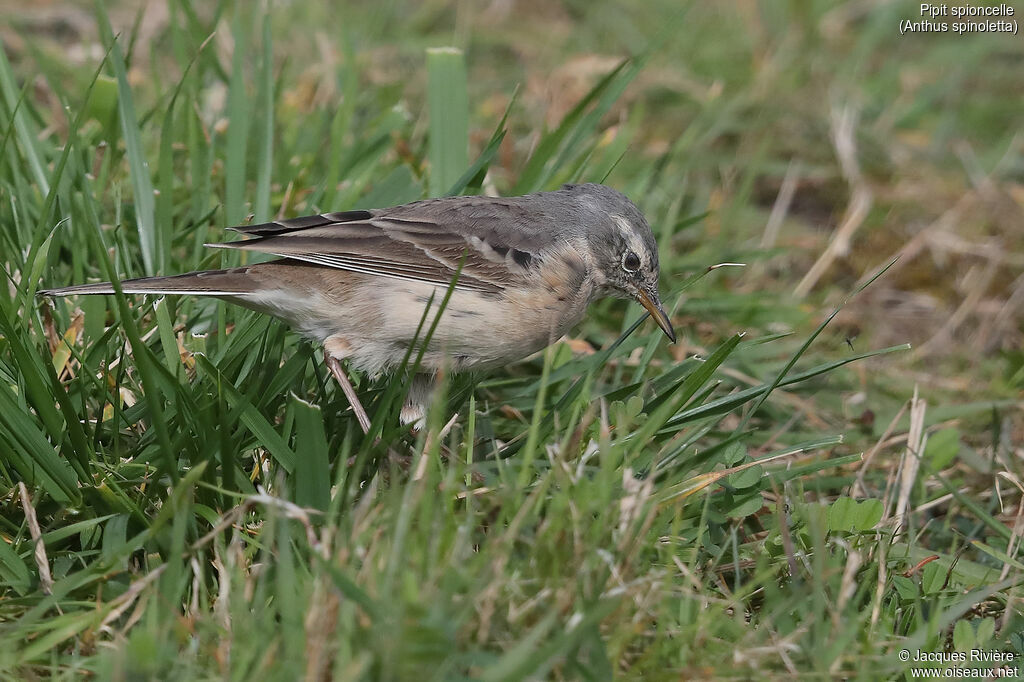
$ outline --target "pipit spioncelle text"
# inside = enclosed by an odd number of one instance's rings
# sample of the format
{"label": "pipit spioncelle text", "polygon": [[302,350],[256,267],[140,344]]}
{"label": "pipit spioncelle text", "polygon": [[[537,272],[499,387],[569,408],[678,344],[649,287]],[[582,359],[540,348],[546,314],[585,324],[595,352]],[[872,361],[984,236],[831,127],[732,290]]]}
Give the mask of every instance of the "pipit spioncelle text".
{"label": "pipit spioncelle text", "polygon": [[[492,369],[522,358],[555,342],[583,317],[590,302],[606,295],[638,300],[673,343],[676,335],[658,297],[659,259],[653,232],[639,209],[622,193],[600,184],[583,184],[517,197],[466,196],[430,199],[384,209],[344,211],[232,228],[252,238],[207,246],[256,251],[280,257],[276,260],[237,268],[125,280],[120,285],[125,294],[180,294],[212,296],[281,318],[302,334],[322,344],[325,362],[343,389],[365,432],[370,422],[340,364],[344,360],[357,369],[375,376],[396,368],[414,343],[427,306],[437,310],[449,287],[454,287],[412,384],[400,417],[405,424],[422,418],[430,390],[430,376],[445,366],[455,371]],[[40,295],[114,294],[111,282],[46,289]]]}

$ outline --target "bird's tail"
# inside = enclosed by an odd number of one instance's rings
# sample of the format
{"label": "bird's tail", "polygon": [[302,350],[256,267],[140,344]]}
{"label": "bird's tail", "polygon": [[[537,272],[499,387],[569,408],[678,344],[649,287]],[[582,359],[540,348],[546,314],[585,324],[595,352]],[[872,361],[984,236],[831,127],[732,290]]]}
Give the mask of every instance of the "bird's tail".
{"label": "bird's tail", "polygon": [[[252,293],[256,287],[247,267],[224,270],[198,271],[174,276],[150,277],[125,280],[119,284],[124,294],[184,294],[210,296],[239,296]],[[37,293],[41,296],[56,297],[75,295],[115,294],[113,283],[103,282],[42,290]]]}

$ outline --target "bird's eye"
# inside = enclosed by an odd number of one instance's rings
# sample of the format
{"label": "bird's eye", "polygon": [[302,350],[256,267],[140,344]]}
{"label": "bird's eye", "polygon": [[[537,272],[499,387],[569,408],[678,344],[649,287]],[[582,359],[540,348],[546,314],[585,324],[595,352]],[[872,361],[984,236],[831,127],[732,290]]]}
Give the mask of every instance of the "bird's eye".
{"label": "bird's eye", "polygon": [[624,270],[630,273],[635,273],[640,269],[641,261],[638,255],[635,252],[629,251],[623,256],[622,265]]}

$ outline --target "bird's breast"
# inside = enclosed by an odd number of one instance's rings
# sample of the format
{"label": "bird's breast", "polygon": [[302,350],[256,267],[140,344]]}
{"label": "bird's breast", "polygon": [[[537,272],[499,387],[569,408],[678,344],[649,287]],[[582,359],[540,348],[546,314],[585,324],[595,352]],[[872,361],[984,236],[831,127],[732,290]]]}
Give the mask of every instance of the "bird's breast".
{"label": "bird's breast", "polygon": [[444,341],[467,366],[486,367],[498,366],[523,358],[557,341],[582,319],[593,293],[593,284],[580,270],[560,264],[555,266],[544,265],[535,271],[535,276],[525,280],[521,285],[508,287],[498,294],[484,294],[468,291],[456,291],[441,322]]}
{"label": "bird's breast", "polygon": [[422,360],[424,369],[439,369],[446,366],[458,370],[494,368],[523,358],[555,342],[583,317],[595,288],[580,262],[561,262],[543,261],[522,278],[495,292],[456,287],[441,310],[448,289],[432,284],[374,277],[363,278],[356,286],[357,291],[335,299],[330,318],[336,328],[328,337],[345,341],[345,356],[362,369],[377,372],[400,363],[410,345],[418,349],[429,330],[435,327]]}

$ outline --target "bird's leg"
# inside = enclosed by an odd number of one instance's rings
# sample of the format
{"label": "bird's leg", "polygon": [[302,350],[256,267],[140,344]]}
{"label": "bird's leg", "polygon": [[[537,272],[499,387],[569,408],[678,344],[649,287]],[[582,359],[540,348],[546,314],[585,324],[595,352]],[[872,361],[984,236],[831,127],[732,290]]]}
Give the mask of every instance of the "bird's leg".
{"label": "bird's leg", "polygon": [[330,353],[325,351],[324,356],[326,365],[329,370],[341,387],[355,414],[360,426],[365,434],[368,434],[371,424],[366,412],[360,402],[351,383],[344,371],[339,360]]}

